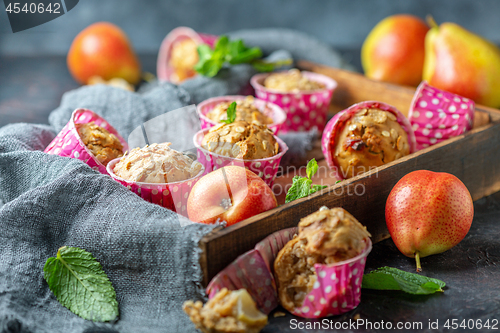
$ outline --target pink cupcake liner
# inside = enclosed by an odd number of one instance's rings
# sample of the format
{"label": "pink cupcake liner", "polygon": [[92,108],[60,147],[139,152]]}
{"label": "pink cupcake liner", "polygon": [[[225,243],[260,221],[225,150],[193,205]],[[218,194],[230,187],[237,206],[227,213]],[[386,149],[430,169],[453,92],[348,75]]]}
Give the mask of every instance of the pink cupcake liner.
{"label": "pink cupcake liner", "polygon": [[452,127],[455,125],[462,127],[467,127],[468,130],[472,129],[473,123],[473,115],[472,117],[468,114],[463,115],[455,114],[451,115],[443,112],[440,112],[436,114],[429,111],[422,113],[416,111],[412,114],[412,118],[409,119],[411,123],[414,130],[420,128],[439,129],[443,129]]}
{"label": "pink cupcake liner", "polygon": [[474,109],[475,111],[475,105],[474,101],[456,94],[430,86],[426,81],[422,81],[420,85],[418,86],[412,101],[409,112],[409,118],[418,118],[412,116],[414,112],[424,113],[429,111],[433,113],[461,114],[463,115],[468,114],[473,120]]}
{"label": "pink cupcake liner", "polygon": [[[211,299],[222,287],[234,290],[245,288],[250,293],[261,311],[268,314],[278,306],[279,302],[272,267],[277,254],[296,233],[297,228],[291,228],[276,232],[264,239],[252,250],[239,257],[212,280],[207,288],[207,293]],[[359,305],[361,298],[361,285],[367,256],[370,252],[372,247],[371,241],[368,240],[365,250],[358,256],[349,260],[332,265],[315,264],[315,268],[317,279],[312,290],[306,296],[300,308],[293,309],[292,314],[306,318],[318,318],[341,314],[350,311]]]}
{"label": "pink cupcake liner", "polygon": [[411,125],[407,118],[398,110],[394,107],[385,103],[374,101],[367,101],[355,104],[348,108],[336,114],[327,124],[322,136],[322,150],[328,165],[336,174],[337,178],[341,179],[345,178],[341,171],[339,166],[334,156],[336,145],[336,135],[342,130],[345,123],[355,114],[360,110],[366,108],[376,108],[390,112],[396,116],[398,122],[407,134],[410,148],[410,153],[417,151],[415,135]]}
{"label": "pink cupcake liner", "polygon": [[212,48],[218,38],[218,36],[207,34],[199,33],[187,27],[178,27],[170,32],[164,39],[162,42],[157,59],[157,76],[160,81],[168,81],[177,83],[172,75],[174,71],[169,64],[170,57],[173,45],[177,42],[187,39],[192,39],[198,44],[207,44]]}
{"label": "pink cupcake liner", "polygon": [[[218,124],[207,117],[206,114],[215,108],[219,104],[225,102],[230,102],[245,99],[247,96],[237,95],[225,96],[210,98],[200,103],[197,107],[197,111],[200,118],[202,129],[208,129]],[[286,113],[276,104],[258,99],[254,99],[254,105],[264,114],[273,119],[273,124],[266,125],[276,134],[277,134],[281,126],[286,120]]]}
{"label": "pink cupcake liner", "polygon": [[128,144],[106,120],[92,111],[87,109],[76,109],[72,114],[70,120],[66,125],[46,148],[43,152],[50,154],[79,159],[91,167],[91,168],[104,174],[108,174],[106,168],[92,153],[83,142],[76,128],[76,124],[83,124],[93,122],[97,125],[104,128],[116,136],[123,146],[123,152],[128,151]]}
{"label": "pink cupcake liner", "polygon": [[274,103],[281,107],[287,115],[287,119],[280,129],[282,133],[293,131],[308,131],[315,128],[321,133],[325,126],[330,102],[334,91],[337,86],[337,82],[327,76],[311,72],[303,71],[302,74],[310,80],[322,83],[327,87],[321,90],[298,92],[299,93],[281,92],[267,88],[263,85],[265,78],[271,74],[267,73],[254,75],[251,80],[251,84],[255,90],[256,97],[260,99]]}
{"label": "pink cupcake liner", "polygon": [[136,182],[119,178],[114,172],[114,166],[120,161],[120,157],[109,162],[107,166],[107,172],[112,178],[145,200],[152,203],[157,204],[187,217],[187,200],[192,188],[201,177],[205,175],[205,169],[203,168],[197,176],[183,181],[168,183],[150,183]]}
{"label": "pink cupcake liner", "polygon": [[197,132],[193,139],[194,144],[197,149],[197,160],[204,166],[207,171],[207,173],[225,166],[234,165],[244,167],[258,175],[271,189],[276,177],[282,156],[287,152],[288,148],[286,144],[281,139],[276,136],[274,136],[280,147],[280,152],[276,155],[268,158],[247,160],[229,157],[213,153],[205,149],[201,145],[204,136],[208,131],[207,129]]}
{"label": "pink cupcake liner", "polygon": [[414,126],[414,131],[418,144],[420,136],[421,137],[433,138],[440,139],[446,139],[460,135],[465,133],[470,130],[468,123],[464,126],[460,126],[457,124],[451,127],[442,129],[435,129],[424,127],[420,127],[416,129]]}

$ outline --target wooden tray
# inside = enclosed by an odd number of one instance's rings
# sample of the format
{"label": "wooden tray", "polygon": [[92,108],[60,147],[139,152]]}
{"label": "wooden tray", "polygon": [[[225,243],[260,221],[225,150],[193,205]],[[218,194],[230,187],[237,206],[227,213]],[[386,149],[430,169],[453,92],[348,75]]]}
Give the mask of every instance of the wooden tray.
{"label": "wooden tray", "polygon": [[[253,217],[232,226],[214,231],[202,239],[199,245],[202,250],[200,262],[204,277],[203,282],[205,287],[211,279],[238,256],[254,247],[256,243],[275,231],[297,225],[301,218],[315,211],[323,205],[330,207],[343,207],[364,224],[372,235],[373,242],[378,242],[389,237],[385,222],[385,203],[389,193],[398,180],[409,172],[422,169],[453,174],[463,181],[469,190],[474,201],[500,190],[500,110],[477,105],[473,130],[465,134],[435,145],[335,185],[335,180],[326,172],[316,174],[312,182],[332,185],[308,197],[297,200]],[[299,68],[327,75],[337,80],[339,85],[334,94],[331,107],[332,113],[342,110],[358,102],[369,100],[376,100],[393,105],[407,115],[416,88],[399,86],[370,80],[357,73],[322,66],[307,62],[300,62]],[[315,157],[321,167],[326,164],[318,141],[307,158]],[[290,185],[293,174],[284,174],[276,179],[275,183],[286,188]],[[284,194],[277,195],[279,203],[284,203]]]}

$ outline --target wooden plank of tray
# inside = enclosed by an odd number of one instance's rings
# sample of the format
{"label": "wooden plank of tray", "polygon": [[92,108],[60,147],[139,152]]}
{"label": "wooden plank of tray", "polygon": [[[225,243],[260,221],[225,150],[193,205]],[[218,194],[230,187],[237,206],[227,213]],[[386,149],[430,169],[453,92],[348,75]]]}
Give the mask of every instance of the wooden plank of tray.
{"label": "wooden plank of tray", "polygon": [[[374,243],[389,237],[385,224],[384,212],[386,199],[391,189],[400,178],[412,171],[422,169],[452,173],[462,180],[469,189],[474,200],[478,199],[500,190],[500,126],[500,111],[478,105],[476,109],[477,127],[467,134],[446,141],[410,155],[361,175],[345,180],[322,191],[258,215],[234,225],[206,236],[199,242],[202,252],[200,260],[205,284],[239,255],[253,248],[255,244],[273,232],[296,225],[301,218],[315,211],[323,205],[330,207],[340,206],[349,211],[366,226],[371,233]],[[366,86],[366,78],[361,76],[356,80],[356,88],[363,86],[368,97],[373,90],[381,92],[377,99],[395,105],[391,98],[382,93],[388,90],[390,95],[399,89],[387,83],[373,82]],[[398,97],[401,111],[410,104],[408,97],[413,94],[414,88],[400,90],[405,98]],[[359,100],[352,99],[348,102],[352,104],[368,99],[360,91],[355,95]],[[354,82],[339,82],[339,87],[354,84]],[[492,122],[482,126],[478,125],[491,120]],[[346,77],[354,73],[342,73]],[[318,66],[316,70],[323,70]]]}

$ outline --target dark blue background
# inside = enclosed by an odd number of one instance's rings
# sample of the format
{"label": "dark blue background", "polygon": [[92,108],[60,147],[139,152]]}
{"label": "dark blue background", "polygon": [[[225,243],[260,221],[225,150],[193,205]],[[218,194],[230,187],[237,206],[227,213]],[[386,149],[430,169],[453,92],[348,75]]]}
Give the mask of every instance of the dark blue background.
{"label": "dark blue background", "polygon": [[73,39],[77,33],[90,24],[97,21],[109,21],[117,24],[125,30],[139,53],[156,53],[163,38],[172,29],[181,25],[189,26],[199,31],[216,34],[239,29],[270,27],[284,27],[297,29],[313,35],[335,47],[346,49],[359,48],[367,34],[375,24],[387,16],[397,13],[411,13],[423,18],[428,14],[432,14],[438,23],[446,21],[453,21],[487,38],[500,45],[500,1],[492,0],[244,0],[81,0],[75,8],[61,17],[37,27],[14,34],[11,31],[5,10],[0,3],[0,55],[25,55],[56,54],[65,55]]}

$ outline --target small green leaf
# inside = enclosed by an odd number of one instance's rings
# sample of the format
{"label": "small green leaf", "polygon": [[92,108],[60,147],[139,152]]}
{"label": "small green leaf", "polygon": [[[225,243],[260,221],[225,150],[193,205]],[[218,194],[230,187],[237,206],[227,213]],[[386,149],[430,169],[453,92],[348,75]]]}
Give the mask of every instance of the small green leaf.
{"label": "small green leaf", "polygon": [[221,122],[223,122],[227,124],[233,123],[235,121],[236,117],[236,106],[237,106],[236,102],[232,102],[227,109],[227,120],[221,120]]}
{"label": "small green leaf", "polygon": [[313,157],[308,163],[306,169],[306,173],[308,178],[311,179],[318,170],[318,165],[315,159]]}
{"label": "small green leaf", "polygon": [[313,184],[309,192],[309,195],[321,190],[329,186],[325,185],[319,185],[315,184],[314,186]]}
{"label": "small green leaf", "polygon": [[77,315],[85,319],[89,320],[102,322],[115,320],[119,314],[115,291],[112,285],[99,262],[87,251],[74,247],[68,247],[64,246],[59,249],[56,257],[48,258],[44,266],[44,277],[47,282],[50,289],[61,304]]}
{"label": "small green leaf", "polygon": [[286,196],[285,199],[285,203],[287,203],[300,198],[308,196],[309,194],[310,189],[312,181],[306,178],[305,178],[298,176],[294,176],[292,180],[292,185],[288,191]]}
{"label": "small green leaf", "polygon": [[341,180],[338,180],[334,183],[337,184],[341,182]]}
{"label": "small green leaf", "polygon": [[443,292],[442,288],[446,285],[443,281],[436,279],[427,277],[417,274],[407,272],[391,267],[382,267],[363,276],[362,287],[366,289],[387,290],[400,290],[412,294],[420,295],[431,294],[437,292]]}

